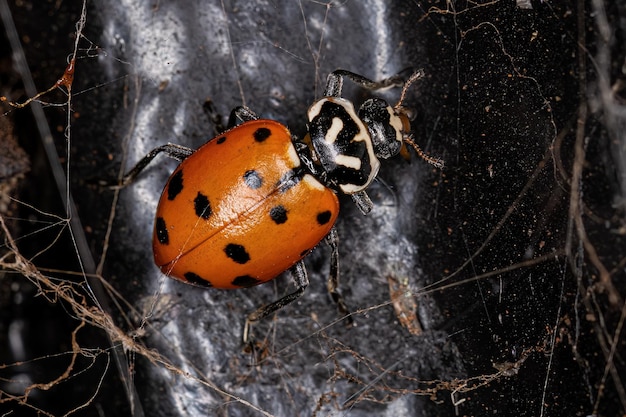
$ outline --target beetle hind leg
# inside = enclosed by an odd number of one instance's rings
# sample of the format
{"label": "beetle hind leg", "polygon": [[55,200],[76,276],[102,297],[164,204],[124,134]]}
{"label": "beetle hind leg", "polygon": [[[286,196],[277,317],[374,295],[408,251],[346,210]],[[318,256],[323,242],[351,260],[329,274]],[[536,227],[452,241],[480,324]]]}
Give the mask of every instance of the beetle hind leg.
{"label": "beetle hind leg", "polygon": [[229,117],[228,124],[227,128],[229,129],[235,127],[238,123],[238,121],[246,122],[259,119],[258,115],[249,108],[245,106],[236,106],[231,112]]}

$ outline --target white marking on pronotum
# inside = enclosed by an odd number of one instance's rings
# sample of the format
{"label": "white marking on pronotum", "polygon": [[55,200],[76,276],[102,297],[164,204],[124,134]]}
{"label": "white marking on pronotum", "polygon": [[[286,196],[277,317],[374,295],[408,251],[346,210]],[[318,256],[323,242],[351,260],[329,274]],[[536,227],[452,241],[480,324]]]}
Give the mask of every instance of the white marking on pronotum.
{"label": "white marking on pronotum", "polygon": [[343,193],[347,194],[348,195],[353,194],[360,191],[364,189],[366,187],[356,185],[354,184],[341,184],[339,187]]}
{"label": "white marking on pronotum", "polygon": [[334,117],[332,120],[331,125],[326,134],[324,139],[327,144],[333,144],[344,126],[343,122],[339,117]]}
{"label": "white marking on pronotum", "polygon": [[307,113],[309,121],[311,122],[312,120],[320,114],[322,105],[327,101],[329,100],[325,99],[322,99],[317,101],[311,105]]}
{"label": "white marking on pronotum", "polygon": [[342,166],[356,170],[361,170],[361,159],[357,157],[340,154],[335,156],[335,163]]}

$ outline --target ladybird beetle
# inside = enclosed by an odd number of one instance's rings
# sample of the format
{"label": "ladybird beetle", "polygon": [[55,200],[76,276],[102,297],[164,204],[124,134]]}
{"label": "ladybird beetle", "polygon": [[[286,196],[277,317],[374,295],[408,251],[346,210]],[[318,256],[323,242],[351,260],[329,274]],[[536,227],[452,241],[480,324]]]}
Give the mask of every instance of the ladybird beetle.
{"label": "ladybird beetle", "polygon": [[[331,264],[327,287],[341,311],[348,312],[338,289],[338,239],[334,226],[339,210],[338,193],[350,195],[363,215],[371,210],[372,204],[365,190],[377,175],[381,160],[399,154],[405,141],[409,143],[429,162],[441,167],[441,161],[423,154],[409,138],[410,123],[407,111],[401,106],[406,90],[412,82],[424,74],[418,70],[405,82],[399,103],[392,107],[380,98],[369,99],[356,111],[352,103],[341,96],[344,78],[370,90],[399,85],[399,76],[376,82],[343,69],[329,74],[323,99],[315,101],[308,111],[307,135],[301,142],[292,136],[287,127],[276,121],[260,119],[246,107],[237,107],[231,115],[230,128],[196,150],[169,143],[153,150],[142,159],[122,179],[121,186],[127,185],[161,152],[181,162],[166,183],[157,208],[153,234],[154,261],[164,274],[190,284],[225,289],[248,287],[267,282],[288,269],[293,275],[297,290],[248,315],[244,332],[244,341],[248,336],[248,325],[265,317],[301,296],[309,283],[303,259],[324,238],[331,248]],[[234,127],[236,118],[244,122]]]}

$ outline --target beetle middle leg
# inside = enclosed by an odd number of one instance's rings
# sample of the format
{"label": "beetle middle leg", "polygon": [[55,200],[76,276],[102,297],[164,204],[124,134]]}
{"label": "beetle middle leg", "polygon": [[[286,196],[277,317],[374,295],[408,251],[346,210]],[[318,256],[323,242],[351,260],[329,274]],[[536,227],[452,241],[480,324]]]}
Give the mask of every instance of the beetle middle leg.
{"label": "beetle middle leg", "polygon": [[251,325],[255,323],[296,300],[301,297],[308,286],[309,282],[304,262],[301,260],[292,267],[289,270],[296,284],[296,290],[274,302],[259,308],[248,315],[244,326],[243,339],[244,344],[247,344],[250,340],[251,333],[250,332]]}
{"label": "beetle middle leg", "polygon": [[148,165],[155,157],[161,153],[163,153],[170,157],[179,161],[182,161],[194,153],[195,150],[187,147],[171,143],[167,143],[156,148],[151,151],[135,164],[135,166],[129,171],[117,182],[112,184],[108,183],[102,185],[108,185],[114,188],[122,188],[133,182],[136,178]]}

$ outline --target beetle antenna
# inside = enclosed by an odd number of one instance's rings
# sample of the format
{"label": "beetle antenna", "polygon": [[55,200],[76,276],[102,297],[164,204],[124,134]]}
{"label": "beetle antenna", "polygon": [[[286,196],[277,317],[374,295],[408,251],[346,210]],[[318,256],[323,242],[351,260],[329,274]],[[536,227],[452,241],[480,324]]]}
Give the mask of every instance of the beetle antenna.
{"label": "beetle antenna", "polygon": [[431,156],[420,148],[413,140],[411,135],[404,138],[404,142],[412,146],[417,154],[424,160],[435,167],[442,170],[445,166],[444,160],[440,158]]}
{"label": "beetle antenna", "polygon": [[[410,145],[421,158],[433,166],[439,169],[443,169],[445,166],[444,160],[440,158],[431,156],[420,148],[413,140],[412,135],[408,135],[403,138],[404,142]],[[424,72],[422,69],[418,69],[410,76],[404,84],[401,91],[400,98],[393,108],[396,113],[402,113],[407,115],[407,111],[401,107],[408,90],[413,83],[424,76]]]}
{"label": "beetle antenna", "polygon": [[404,84],[401,91],[400,97],[397,103],[392,107],[396,112],[400,109],[404,100],[408,89],[415,81],[424,76],[424,72],[422,69],[418,69],[410,76]]}

